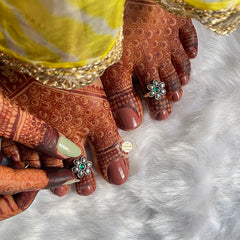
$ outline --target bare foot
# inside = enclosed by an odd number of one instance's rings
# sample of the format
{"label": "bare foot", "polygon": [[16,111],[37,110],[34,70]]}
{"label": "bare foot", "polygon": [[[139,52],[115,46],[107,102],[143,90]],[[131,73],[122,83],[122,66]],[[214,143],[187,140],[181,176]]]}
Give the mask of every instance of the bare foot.
{"label": "bare foot", "polygon": [[134,129],[140,125],[142,121],[142,106],[139,97],[133,87],[132,78],[136,78],[140,82],[144,95],[150,91],[146,88],[155,79],[160,82],[164,82],[167,94],[162,96],[158,101],[154,97],[146,99],[153,117],[158,120],[163,120],[167,118],[171,112],[171,107],[170,102],[175,102],[180,100],[183,92],[182,87],[188,83],[190,76],[190,58],[194,58],[197,54],[198,43],[195,29],[190,19],[179,17],[169,13],[158,6],[155,2],[148,0],[144,1],[140,0],[126,0],[124,16],[124,29],[123,54],[121,60],[106,70],[102,78],[103,85],[111,107],[116,123],[121,129],[128,130]]}
{"label": "bare foot", "polygon": [[[43,85],[27,75],[17,73],[3,65],[0,68],[0,77],[1,79],[0,86],[3,90],[5,95],[15,102],[24,109],[56,128],[60,132],[75,143],[80,147],[84,156],[86,156],[84,146],[87,142],[91,147],[95,166],[108,182],[119,185],[125,182],[128,176],[129,164],[127,154],[123,152],[121,148],[122,140],[119,134],[100,80],[89,86],[75,90],[62,90],[53,88]],[[96,182],[93,173],[86,175],[81,179],[80,183],[76,183],[77,192],[82,195],[89,195],[96,189]],[[38,163],[38,157],[32,151],[30,152],[24,148],[14,146],[15,150],[7,150],[15,156],[19,156],[26,160],[32,157],[36,159],[36,163]],[[45,167],[51,167],[55,166],[60,167],[63,165],[62,161],[44,156],[44,163]],[[58,195],[64,195],[68,190],[64,188],[55,190]]]}

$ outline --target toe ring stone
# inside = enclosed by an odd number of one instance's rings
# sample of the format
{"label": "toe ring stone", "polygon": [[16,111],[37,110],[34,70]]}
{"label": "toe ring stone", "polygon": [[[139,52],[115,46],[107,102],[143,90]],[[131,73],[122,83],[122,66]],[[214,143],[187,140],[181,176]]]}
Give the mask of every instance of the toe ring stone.
{"label": "toe ring stone", "polygon": [[73,167],[71,169],[72,172],[76,174],[78,178],[82,178],[85,175],[90,175],[91,173],[92,162],[88,161],[86,157],[84,156],[83,156],[79,159],[74,159],[73,162]]}
{"label": "toe ring stone", "polygon": [[144,97],[148,97],[150,98],[155,97],[156,100],[159,100],[162,96],[166,95],[165,84],[164,82],[160,82],[156,79],[154,79],[151,83],[147,85],[147,89],[150,91],[144,95]]}

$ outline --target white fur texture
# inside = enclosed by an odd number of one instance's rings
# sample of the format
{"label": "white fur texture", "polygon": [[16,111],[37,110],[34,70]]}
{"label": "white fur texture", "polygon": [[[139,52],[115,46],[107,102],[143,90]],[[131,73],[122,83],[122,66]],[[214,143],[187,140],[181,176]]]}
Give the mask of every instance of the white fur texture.
{"label": "white fur texture", "polygon": [[191,83],[184,87],[184,94],[180,102],[173,104],[173,111],[168,120],[160,122],[153,120],[149,115],[146,105],[144,105],[145,112],[143,124],[137,130],[130,132],[119,131],[123,137],[133,142],[135,150],[130,155],[130,175],[127,183],[121,186],[114,186],[107,183],[97,173],[97,190],[91,197],[80,197],[73,190],[66,196],[62,198],[57,197],[47,190],[40,192],[31,207],[22,214],[4,221],[0,222],[0,240],[7,240],[101,240],[204,240],[240,240],[240,43],[240,34],[239,30],[227,37],[217,36],[195,22],[199,38],[199,53],[197,58],[192,61]]}

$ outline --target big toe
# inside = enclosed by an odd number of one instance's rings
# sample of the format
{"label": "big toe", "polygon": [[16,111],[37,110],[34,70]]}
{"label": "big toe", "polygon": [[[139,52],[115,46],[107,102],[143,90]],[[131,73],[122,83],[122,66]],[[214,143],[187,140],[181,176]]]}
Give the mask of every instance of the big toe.
{"label": "big toe", "polygon": [[128,107],[126,107],[119,109],[116,113],[116,117],[115,119],[118,126],[120,128],[124,130],[131,130],[136,128],[141,124],[141,120],[138,114],[132,109]]}
{"label": "big toe", "polygon": [[120,185],[127,181],[128,175],[128,167],[127,167],[124,159],[120,158],[120,159],[115,160],[112,162],[110,164],[107,169],[107,174],[109,182],[116,185]]}

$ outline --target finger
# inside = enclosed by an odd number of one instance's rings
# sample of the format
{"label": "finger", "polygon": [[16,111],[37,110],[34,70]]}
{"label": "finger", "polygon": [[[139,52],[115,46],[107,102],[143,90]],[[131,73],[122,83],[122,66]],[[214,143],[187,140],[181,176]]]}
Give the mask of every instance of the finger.
{"label": "finger", "polygon": [[[51,158],[43,156],[42,157],[42,161],[45,168],[57,167],[60,168],[64,166],[63,163],[63,161],[61,159]],[[64,186],[60,186],[56,188],[52,188],[51,191],[58,196],[61,197],[67,194],[69,189],[69,186],[67,185],[62,185]]]}
{"label": "finger", "polygon": [[46,171],[38,169],[17,169],[17,170],[4,166],[0,166],[0,194],[5,195],[10,195],[21,192],[28,191],[34,191],[49,188],[53,188],[65,184],[69,184],[78,181],[75,175],[71,171],[64,168],[55,168],[46,170]]}
{"label": "finger", "polygon": [[2,143],[1,147],[4,155],[5,157],[14,161],[20,161],[20,155],[19,150],[15,142],[10,139],[4,138],[2,138]]}
{"label": "finger", "polygon": [[16,215],[20,213],[29,207],[35,198],[37,194],[37,191],[32,191],[30,192],[24,192],[13,195],[14,196],[8,195],[0,196],[0,221]]}
{"label": "finger", "polygon": [[42,162],[44,167],[47,168],[51,168],[56,167],[60,168],[64,166],[63,163],[64,162],[60,159],[47,157],[42,155]]}
{"label": "finger", "polygon": [[190,58],[194,58],[197,56],[198,46],[198,41],[197,34],[195,28],[192,23],[191,19],[183,19],[185,18],[181,19],[182,24],[181,24],[182,26],[179,31],[179,33],[180,39],[184,48],[186,52]]}
{"label": "finger", "polygon": [[21,161],[29,165],[30,168],[40,168],[42,167],[41,160],[39,154],[39,153],[34,150],[27,147],[21,144],[17,144],[19,150],[20,156]]}
{"label": "finger", "polygon": [[[30,192],[22,192],[12,195],[0,195],[0,221],[7,218],[14,216],[20,213],[29,207],[35,198],[36,194],[37,196],[38,191],[32,191]],[[23,162],[17,161],[11,163],[12,167],[16,169],[24,169],[25,166]]]}
{"label": "finger", "polygon": [[13,140],[16,141],[52,157],[62,158],[75,157],[80,155],[81,151],[79,147],[68,139],[62,135],[58,133],[56,129],[52,127],[47,125],[44,121],[40,120],[27,112],[21,109],[13,103],[0,92],[0,119],[1,123],[0,128],[0,135]]}

